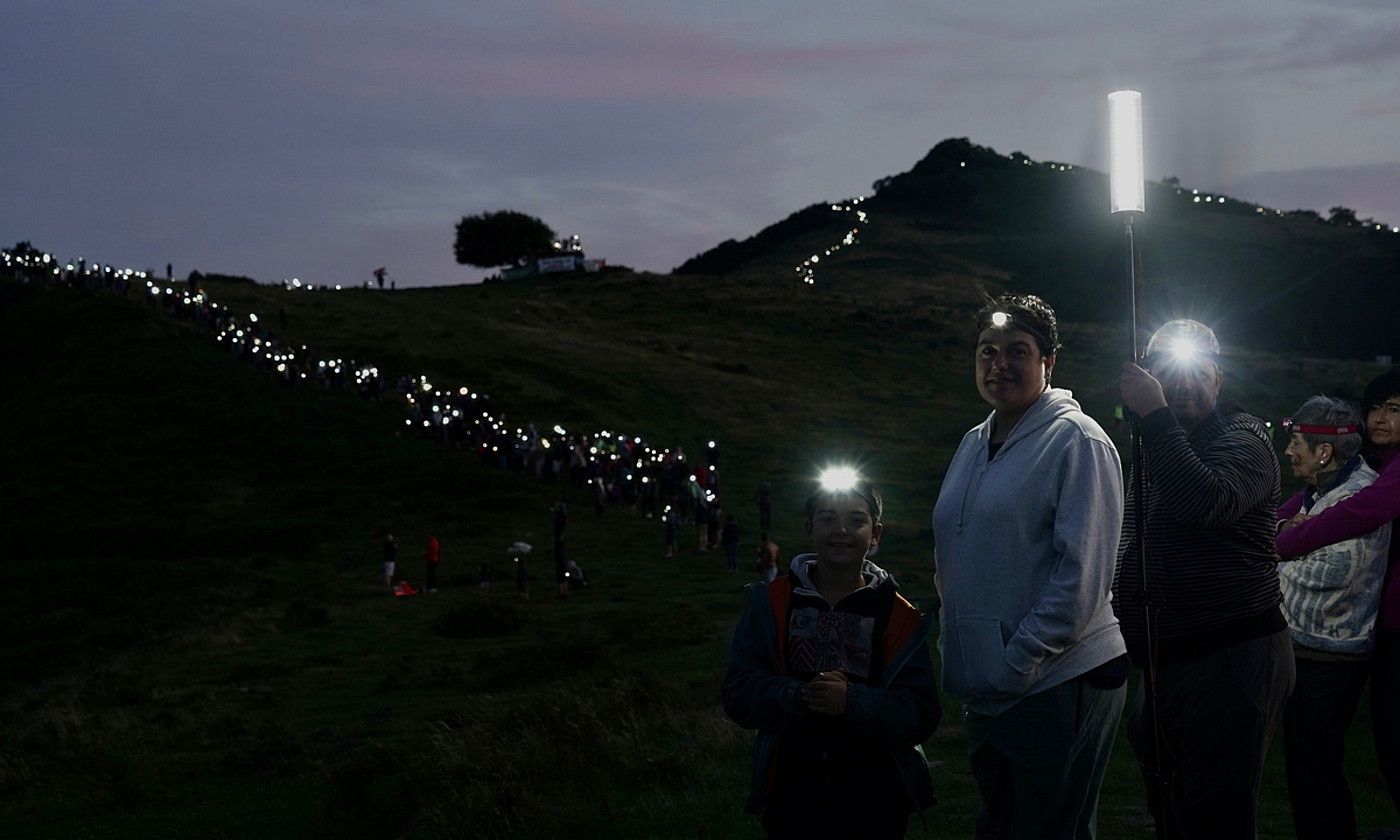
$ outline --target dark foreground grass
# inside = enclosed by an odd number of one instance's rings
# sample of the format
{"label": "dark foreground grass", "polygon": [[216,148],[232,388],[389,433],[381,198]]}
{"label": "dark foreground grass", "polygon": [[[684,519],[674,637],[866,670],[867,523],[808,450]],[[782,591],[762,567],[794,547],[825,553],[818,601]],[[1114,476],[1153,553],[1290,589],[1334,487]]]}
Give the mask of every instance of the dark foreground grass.
{"label": "dark foreground grass", "polygon": [[[750,737],[727,722],[717,704],[726,637],[738,610],[741,583],[683,529],[681,558],[662,560],[660,526],[615,509],[596,520],[574,488],[541,485],[404,435],[396,409],[335,391],[282,387],[231,360],[208,338],[136,302],[95,294],[0,285],[5,430],[0,495],[9,546],[0,563],[0,837],[744,837],[758,833],[742,811]],[[728,498],[753,539],[748,500],[761,478],[779,489],[778,540],[787,554],[800,547],[799,479],[829,452],[859,455],[890,490],[890,535],[881,553],[920,608],[933,609],[927,519],[941,470],[962,429],[982,416],[964,369],[954,290],[907,289],[879,298],[836,284],[803,302],[733,281],[714,285],[642,277],[398,294],[301,295],[245,286],[216,290],[215,296],[261,312],[287,307],[289,338],[487,389],[512,420],[621,427],[662,443],[720,438]],[[1233,386],[1263,412],[1281,416],[1312,391],[1357,386],[1371,371],[1355,364],[1238,355]],[[503,548],[521,537],[548,551],[549,506],[560,498],[575,506],[568,544],[594,585],[563,600],[550,591],[549,557],[533,557],[532,600],[516,599]],[[944,725],[927,745],[942,802],[914,836],[966,837],[975,797],[962,757],[959,718],[949,701]],[[1073,325],[1058,375],[1103,419],[1112,403],[1114,334]],[[418,546],[430,530],[444,542],[443,592],[433,596],[390,599],[378,584],[378,529],[394,530],[410,580],[418,581]],[[1119,738],[1102,802],[1103,837],[1143,836],[1148,825],[1131,753]],[[1353,728],[1351,752],[1361,826],[1367,830],[1396,821],[1377,778],[1364,708]],[[1267,773],[1261,837],[1291,836],[1278,745]],[[487,592],[475,587],[479,564],[494,564],[499,581]]]}

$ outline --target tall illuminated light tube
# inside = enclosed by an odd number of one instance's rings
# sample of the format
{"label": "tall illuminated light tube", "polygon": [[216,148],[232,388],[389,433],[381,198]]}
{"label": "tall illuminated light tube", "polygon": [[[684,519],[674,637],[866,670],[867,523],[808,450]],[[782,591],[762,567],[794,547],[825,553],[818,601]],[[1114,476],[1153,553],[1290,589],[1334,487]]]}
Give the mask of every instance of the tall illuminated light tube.
{"label": "tall illuminated light tube", "polygon": [[[1123,221],[1126,249],[1126,287],[1129,360],[1144,365],[1143,346],[1139,338],[1139,324],[1145,320],[1145,296],[1135,247],[1134,220],[1145,212],[1145,183],[1142,124],[1142,97],[1139,91],[1121,90],[1108,94],[1110,117],[1110,212]],[[1129,558],[1125,557],[1124,575],[1137,573],[1144,596],[1144,625],[1148,650],[1155,650],[1157,629],[1147,565],[1147,542],[1153,538],[1147,527],[1146,494],[1147,461],[1139,419],[1124,409],[1124,413],[1131,422],[1131,438],[1133,489],[1133,511],[1140,536],[1134,543],[1135,570],[1129,571]],[[1158,709],[1157,699],[1158,671],[1154,656],[1144,663],[1146,689],[1152,709]],[[1154,747],[1158,756],[1167,754],[1166,735],[1154,711],[1151,723]],[[1170,801],[1170,780],[1168,774],[1160,774],[1154,783],[1163,787],[1164,801]],[[1167,831],[1167,836],[1177,836],[1177,831]]]}
{"label": "tall illuminated light tube", "polygon": [[1108,94],[1110,110],[1111,194],[1111,213],[1144,212],[1144,186],[1145,182],[1142,127],[1142,95],[1139,91],[1123,90]]}

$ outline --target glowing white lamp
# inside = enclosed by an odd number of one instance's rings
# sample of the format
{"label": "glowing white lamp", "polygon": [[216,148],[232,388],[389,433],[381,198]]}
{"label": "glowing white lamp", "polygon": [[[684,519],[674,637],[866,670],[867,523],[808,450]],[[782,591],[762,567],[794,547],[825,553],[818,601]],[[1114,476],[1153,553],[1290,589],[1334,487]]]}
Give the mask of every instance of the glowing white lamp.
{"label": "glowing white lamp", "polygon": [[1142,132],[1142,99],[1140,91],[1122,90],[1108,94],[1110,108],[1111,190],[1111,212],[1143,212],[1145,184]]}
{"label": "glowing white lamp", "polygon": [[829,492],[847,492],[853,489],[861,477],[853,467],[847,466],[833,466],[822,471],[819,477],[819,482],[823,489]]}
{"label": "glowing white lamp", "polygon": [[1197,342],[1185,337],[1180,337],[1173,340],[1170,344],[1168,350],[1171,357],[1177,364],[1188,364],[1194,361],[1203,354],[1203,349]]}

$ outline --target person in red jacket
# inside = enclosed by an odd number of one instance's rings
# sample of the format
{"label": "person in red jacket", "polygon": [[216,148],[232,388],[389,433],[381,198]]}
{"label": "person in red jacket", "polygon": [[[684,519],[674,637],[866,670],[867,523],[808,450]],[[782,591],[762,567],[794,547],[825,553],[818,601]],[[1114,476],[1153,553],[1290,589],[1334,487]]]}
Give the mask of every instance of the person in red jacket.
{"label": "person in red jacket", "polygon": [[435,536],[430,534],[427,538],[424,554],[426,565],[426,591],[434,594],[437,590],[436,586],[437,574],[440,561],[440,542]]}
{"label": "person in red jacket", "polygon": [[[1372,484],[1312,517],[1302,512],[1303,496],[1301,492],[1278,509],[1281,525],[1275,544],[1281,558],[1299,557],[1324,546],[1365,534],[1387,523],[1400,521],[1400,369],[1393,369],[1368,383],[1364,393],[1365,433],[1371,450],[1366,459],[1379,475]],[[1395,807],[1400,811],[1400,561],[1400,539],[1396,532],[1400,525],[1393,524],[1389,549],[1388,568],[1382,589],[1377,638],[1371,673],[1371,705],[1374,743],[1383,775]]]}

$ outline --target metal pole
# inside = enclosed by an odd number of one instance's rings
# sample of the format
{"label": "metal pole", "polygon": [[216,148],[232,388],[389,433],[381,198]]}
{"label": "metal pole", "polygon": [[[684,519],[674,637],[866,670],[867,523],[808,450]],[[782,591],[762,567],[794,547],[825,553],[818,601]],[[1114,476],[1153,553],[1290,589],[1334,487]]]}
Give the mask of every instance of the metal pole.
{"label": "metal pole", "polygon": [[[1147,513],[1148,463],[1143,444],[1140,417],[1127,411],[1130,421],[1133,470],[1134,515],[1136,527],[1135,554],[1140,576],[1146,655],[1143,665],[1148,706],[1151,716],[1156,783],[1159,787],[1159,817],[1163,836],[1172,840],[1180,837],[1172,789],[1175,769],[1160,718],[1157,693],[1158,677],[1156,654],[1155,620],[1149,589],[1146,542],[1147,534]],[[1139,328],[1145,306],[1145,296],[1135,247],[1134,226],[1135,213],[1125,213],[1125,235],[1126,243],[1129,319],[1129,358],[1136,364],[1143,364],[1144,357]]]}

